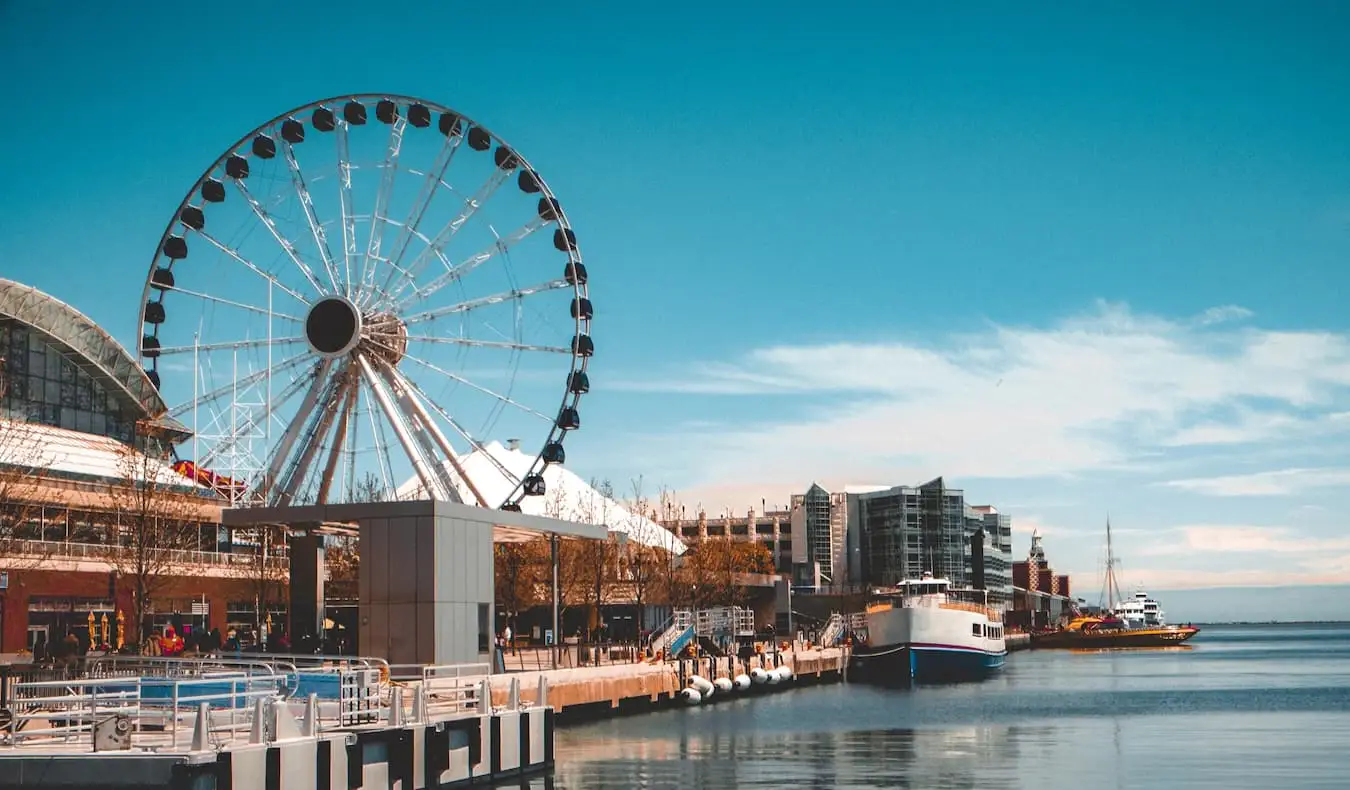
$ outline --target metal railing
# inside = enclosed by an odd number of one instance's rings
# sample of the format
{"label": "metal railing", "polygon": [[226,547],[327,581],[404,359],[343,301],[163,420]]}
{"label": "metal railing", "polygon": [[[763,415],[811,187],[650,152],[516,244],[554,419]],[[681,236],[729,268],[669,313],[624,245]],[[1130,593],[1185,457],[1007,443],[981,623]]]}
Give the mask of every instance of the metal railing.
{"label": "metal railing", "polygon": [[[108,656],[91,661],[89,675],[83,678],[19,680],[10,683],[9,719],[0,726],[0,748],[44,744],[74,751],[145,748],[201,750],[217,748],[240,737],[259,743],[332,731],[391,727],[414,722],[431,722],[491,711],[489,666],[483,663],[427,666],[392,666],[376,658],[306,656],[277,660],[149,658]],[[525,707],[514,684],[508,706]]]}
{"label": "metal railing", "polygon": [[127,748],[135,744],[178,747],[182,730],[193,729],[187,720],[205,705],[210,735],[233,734],[252,723],[246,712],[258,701],[277,698],[278,676],[252,675],[237,672],[197,678],[154,678],[132,677],[91,678],[79,680],[22,682],[15,684],[16,698],[11,703],[12,718],[0,736],[4,743],[13,745],[36,741],[57,742],[68,745],[94,739],[95,728],[107,721],[123,720]]}
{"label": "metal railing", "polygon": [[[505,672],[542,671],[554,668],[552,655],[557,654],[557,668],[561,669],[591,666],[604,666],[636,663],[646,658],[647,652],[639,644],[631,642],[569,643],[552,647],[518,646],[502,649],[500,669]],[[651,648],[653,654],[661,648]]]}
{"label": "metal railing", "polygon": [[827,622],[825,627],[821,632],[819,639],[819,644],[823,647],[831,647],[837,644],[843,638],[845,631],[845,625],[844,618],[838,613],[832,613]]}
{"label": "metal railing", "polygon": [[[22,539],[11,542],[15,554],[32,557],[41,557],[48,560],[67,559],[105,561],[119,549],[115,546],[77,542]],[[259,558],[256,553],[173,549],[157,549],[157,556],[161,555],[176,565],[205,565],[209,566],[256,567]],[[289,561],[283,550],[274,556],[269,549],[267,568],[284,569]]]}

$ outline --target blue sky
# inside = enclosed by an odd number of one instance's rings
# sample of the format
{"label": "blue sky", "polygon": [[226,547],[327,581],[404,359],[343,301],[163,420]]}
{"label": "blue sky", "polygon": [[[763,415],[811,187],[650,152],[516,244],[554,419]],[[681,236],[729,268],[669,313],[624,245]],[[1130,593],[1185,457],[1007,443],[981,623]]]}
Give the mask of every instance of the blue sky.
{"label": "blue sky", "polygon": [[1350,236],[1350,9],[1330,3],[1104,4],[1089,10],[968,3],[960,14],[908,4],[862,4],[832,16],[814,6],[682,2],[653,13],[631,3],[448,4],[244,3],[185,19],[174,5],[0,5],[0,71],[9,74],[0,199],[1,272],[63,297],[130,342],[145,270],[174,207],[205,166],[247,129],[290,107],[340,92],[387,90],[441,101],[487,123],[539,166],[567,207],[593,277],[598,355],[569,461],[582,474],[668,485],[712,510],[780,503],[810,483],[916,483],[938,474],[1012,514],[1020,529],[1041,528],[1054,561],[1094,584],[1105,516],[1120,528],[1126,579],[1159,587],[1350,581],[1350,538],[1343,516],[1350,473],[1350,314],[1344,304]]}

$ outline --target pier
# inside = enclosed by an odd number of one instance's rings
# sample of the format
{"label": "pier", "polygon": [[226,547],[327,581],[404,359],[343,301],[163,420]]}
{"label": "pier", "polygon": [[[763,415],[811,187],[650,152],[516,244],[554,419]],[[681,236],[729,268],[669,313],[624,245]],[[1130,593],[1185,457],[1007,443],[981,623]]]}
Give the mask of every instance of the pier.
{"label": "pier", "polygon": [[530,690],[539,688],[543,679],[549,705],[558,712],[559,720],[645,711],[666,703],[679,702],[680,695],[694,676],[713,681],[719,678],[732,679],[738,675],[785,666],[791,668],[794,683],[835,682],[843,681],[848,652],[842,647],[760,654],[744,661],[733,656],[692,658],[653,663],[637,663],[524,672],[493,676],[491,684],[494,704],[506,701],[514,684],[533,702]]}
{"label": "pier", "polygon": [[511,678],[496,705],[486,664],[401,667],[374,658],[270,657],[260,660],[107,658],[92,661],[84,678],[10,682],[7,719],[0,737],[0,786],[28,788],[160,788],[288,790],[298,788],[383,790],[452,787],[486,780],[495,781],[545,771],[553,762],[553,711],[548,706],[547,679],[537,678],[530,695],[521,695],[520,678]]}

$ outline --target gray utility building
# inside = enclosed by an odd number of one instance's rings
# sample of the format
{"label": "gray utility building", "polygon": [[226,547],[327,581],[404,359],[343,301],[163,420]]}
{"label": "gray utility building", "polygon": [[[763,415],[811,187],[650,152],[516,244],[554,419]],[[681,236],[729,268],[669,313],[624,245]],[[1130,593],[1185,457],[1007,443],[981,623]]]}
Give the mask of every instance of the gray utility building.
{"label": "gray utility building", "polygon": [[283,525],[299,535],[291,540],[291,611],[293,638],[317,633],[323,620],[324,529],[356,527],[359,532],[359,637],[362,654],[386,658],[391,664],[446,664],[488,661],[493,639],[494,570],[493,543],[518,542],[551,535],[576,539],[604,539],[607,527],[452,503],[428,500],[378,503],[235,509],[223,512],[225,526]]}

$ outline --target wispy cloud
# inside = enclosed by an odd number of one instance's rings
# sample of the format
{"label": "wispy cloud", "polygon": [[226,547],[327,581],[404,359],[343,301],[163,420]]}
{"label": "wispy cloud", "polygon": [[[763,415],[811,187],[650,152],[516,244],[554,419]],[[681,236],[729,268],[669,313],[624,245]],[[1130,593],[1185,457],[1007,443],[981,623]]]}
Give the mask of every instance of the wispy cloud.
{"label": "wispy cloud", "polygon": [[1179,539],[1170,539],[1163,535],[1157,536],[1155,542],[1140,549],[1137,554],[1153,556],[1173,554],[1217,553],[1245,553],[1252,552],[1309,554],[1319,552],[1350,552],[1350,537],[1317,538],[1304,535],[1288,527],[1280,526],[1186,525],[1168,531]]}
{"label": "wispy cloud", "polygon": [[1189,319],[1173,320],[1133,313],[1125,306],[1102,302],[1094,310],[1047,328],[1002,326],[925,342],[840,343],[760,348],[732,361],[707,361],[670,378],[619,383],[627,389],[731,396],[772,395],[758,421],[646,439],[683,458],[694,485],[717,480],[803,483],[819,473],[856,479],[916,480],[931,471],[958,477],[1017,478],[1072,475],[1164,459],[1170,448],[1202,448],[1265,442],[1326,424],[1345,410],[1344,398],[1350,382],[1350,340],[1335,333],[1272,331],[1232,324],[1249,313],[1233,305],[1216,308]]}
{"label": "wispy cloud", "polygon": [[1205,326],[1228,322],[1240,321],[1251,317],[1255,314],[1249,309],[1235,305],[1225,305],[1207,309],[1194,320],[1197,325]]}
{"label": "wispy cloud", "polygon": [[1161,485],[1214,496],[1230,497],[1245,496],[1282,496],[1293,495],[1316,489],[1350,484],[1350,468],[1290,468],[1247,474],[1231,475],[1166,481]]}

